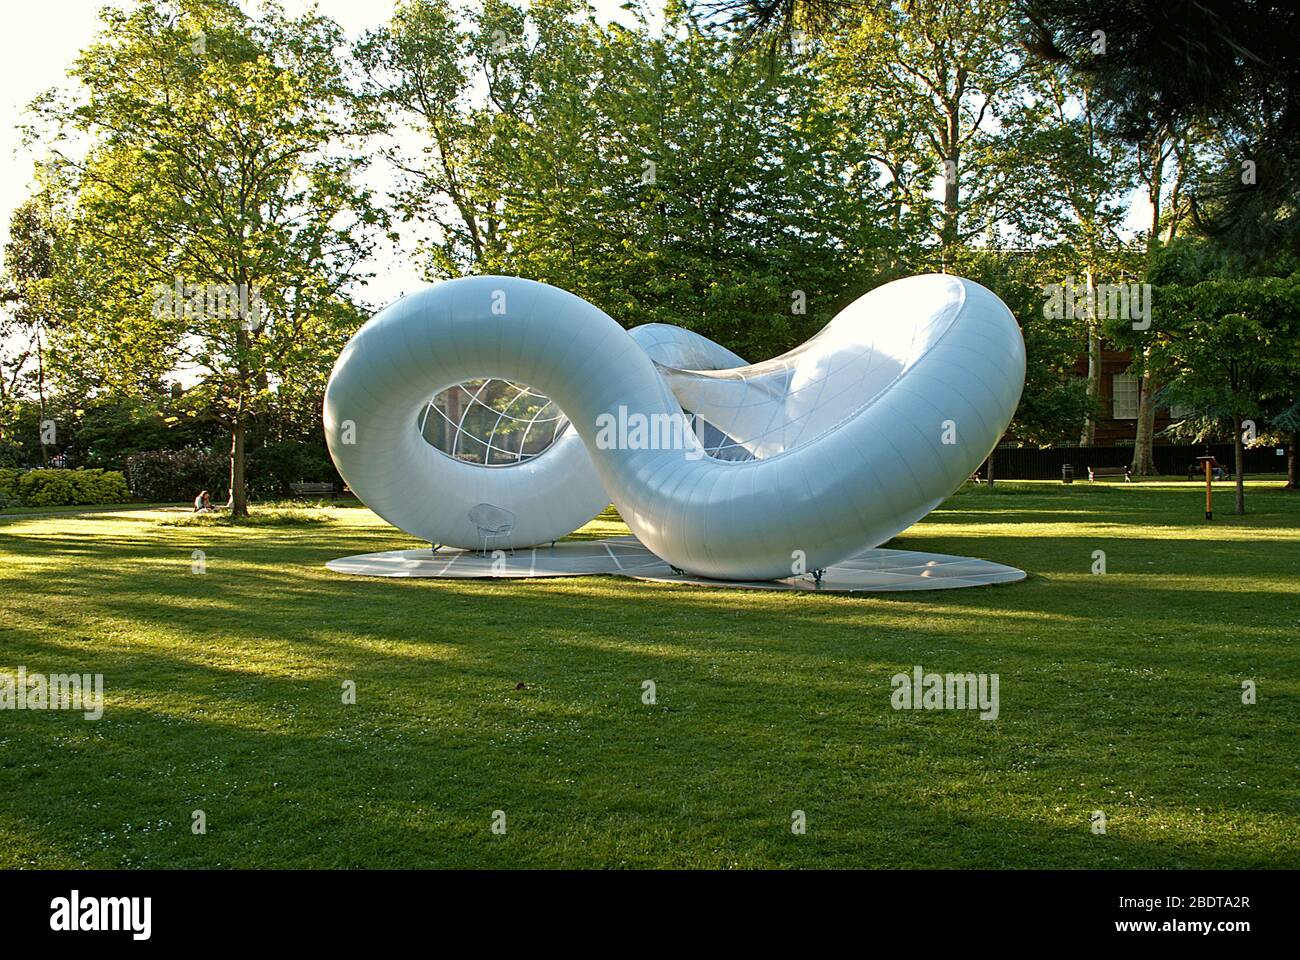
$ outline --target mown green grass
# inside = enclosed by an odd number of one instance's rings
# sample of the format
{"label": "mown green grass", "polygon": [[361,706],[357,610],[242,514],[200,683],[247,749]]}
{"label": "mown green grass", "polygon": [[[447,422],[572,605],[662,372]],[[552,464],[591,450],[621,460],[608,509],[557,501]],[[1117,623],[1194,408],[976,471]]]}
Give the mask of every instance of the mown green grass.
{"label": "mown green grass", "polygon": [[[327,523],[248,526],[174,525],[166,512],[13,519],[0,524],[0,671],[103,672],[107,712],[96,722],[68,712],[0,711],[0,867],[1300,867],[1300,496],[1252,483],[1246,517],[1234,517],[1226,484],[1212,525],[1203,522],[1200,487],[1177,481],[1162,484],[1002,483],[996,493],[969,486],[893,545],[989,558],[1029,570],[1025,583],[975,590],[859,597],[738,591],[594,578],[525,582],[395,581],[334,576],[323,565],[336,556],[416,545],[363,508],[330,508]],[[890,708],[890,676],[919,664],[932,671],[1000,674],[1001,717],[990,723],[972,712],[898,712]],[[625,532],[609,514],[584,533]],[[1093,834],[1088,817],[1098,809],[1108,818],[1106,835]],[[1242,681],[1258,683],[1258,704],[1242,705]],[[806,811],[807,834],[791,833],[792,811]],[[491,833],[493,810],[506,811],[506,835]],[[1107,574],[1092,575],[1093,551],[1106,551]],[[190,832],[195,809],[207,814],[207,835]],[[206,574],[191,574],[193,550],[206,552]],[[655,680],[657,704],[642,703],[642,681]],[[356,682],[358,703],[342,704],[341,685]]]}

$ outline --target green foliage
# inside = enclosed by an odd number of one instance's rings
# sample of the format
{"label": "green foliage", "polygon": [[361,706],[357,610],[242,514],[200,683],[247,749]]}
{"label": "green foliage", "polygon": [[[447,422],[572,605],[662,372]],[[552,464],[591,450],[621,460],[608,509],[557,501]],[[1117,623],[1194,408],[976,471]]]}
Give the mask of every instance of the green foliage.
{"label": "green foliage", "polygon": [[159,403],[156,399],[117,395],[107,395],[89,400],[71,410],[71,422],[68,427],[82,463],[124,468],[127,458],[134,453],[163,446],[180,446],[191,432],[168,422],[172,415],[171,403]]}
{"label": "green foliage", "polygon": [[[1034,193],[1036,167],[1029,165],[1016,140],[1022,132],[1010,126],[999,132],[988,122],[1024,97],[1027,79],[1024,52],[1016,38],[1014,7],[1006,0],[969,0],[961,5],[937,0],[916,0],[912,3],[865,5],[854,12],[857,28],[827,37],[831,95],[844,103],[851,121],[844,133],[850,143],[860,143],[874,162],[888,169],[897,217],[920,217],[931,246],[938,245],[944,262],[962,244],[987,238],[997,226],[1012,222]],[[942,199],[930,198],[937,177]]]}
{"label": "green foliage", "polygon": [[14,436],[14,425],[21,415],[25,396],[35,394],[36,423],[46,418],[43,413],[47,396],[47,352],[52,333],[58,324],[57,309],[53,293],[60,281],[57,251],[63,223],[50,190],[43,186],[36,195],[16,208],[11,214],[8,239],[3,250],[3,273],[0,277],[0,406],[0,462],[21,463],[24,459],[34,463],[47,463],[51,452],[37,431],[24,457],[21,440]]}
{"label": "green foliage", "polygon": [[[161,449],[139,452],[127,457],[127,477],[136,496],[151,502],[190,502],[202,490],[208,490],[214,503],[225,503],[229,490],[229,460],[221,454],[197,447],[178,449]],[[270,444],[250,451],[247,481],[251,498],[265,500],[289,494],[289,484],[297,482],[332,482],[342,485],[322,441],[308,442],[294,440]]]}
{"label": "green foliage", "polygon": [[20,477],[24,471],[13,467],[0,467],[0,508],[7,506],[22,506],[21,502],[18,497],[17,484]]}
{"label": "green foliage", "polygon": [[1149,361],[1166,386],[1166,398],[1170,403],[1190,406],[1201,411],[1214,411],[1225,420],[1265,416],[1271,399],[1285,399],[1287,406],[1295,402],[1296,373],[1300,359],[1300,273],[1287,278],[1263,277],[1205,280],[1190,286],[1172,284],[1155,288],[1151,330],[1135,332],[1125,321],[1113,321],[1106,328],[1115,342],[1149,350]]}
{"label": "green foliage", "polygon": [[46,397],[44,409],[35,397],[17,399],[12,406],[4,437],[0,442],[0,462],[22,467],[42,464],[42,420],[54,422],[54,442],[43,447],[48,458],[60,454],[79,466],[124,470],[129,455],[144,450],[210,444],[221,432],[209,404],[196,392],[172,395],[161,387],[146,397],[104,390],[88,398],[63,389]]}
{"label": "green foliage", "polygon": [[1042,277],[1051,275],[1053,261],[1051,251],[1035,254],[1016,254],[998,251],[963,254],[954,266],[957,272],[990,288],[1008,305],[1020,325],[1026,348],[1026,379],[1023,393],[1010,432],[1021,443],[1048,446],[1076,441],[1078,425],[1089,408],[1085,381],[1074,374],[1074,366],[1080,351],[1080,331],[1070,323],[1044,318]]}
{"label": "green foliage", "polygon": [[[13,309],[0,320],[0,463],[32,465],[57,452],[82,465],[116,468],[149,449],[234,448],[236,495],[276,496],[295,480],[336,480],[320,439],[319,401],[332,359],[363,316],[351,297],[390,215],[418,223],[429,278],[491,272],[527,276],[575,291],[628,326],[660,320],[694,329],[753,359],[769,358],[807,339],[850,300],[884,281],[942,266],[983,281],[1011,306],[1025,331],[1029,374],[1014,433],[1026,443],[1069,441],[1093,409],[1074,373],[1074,357],[1098,345],[1096,323],[1043,319],[1040,285],[1087,273],[1102,282],[1125,279],[1135,267],[1119,239],[1137,153],[1102,121],[1113,79],[1036,62],[1021,43],[1022,8],[1006,0],[981,0],[961,6],[935,0],[854,9],[835,31],[779,50],[744,44],[733,28],[702,22],[690,4],[669,2],[660,27],[640,3],[627,3],[629,25],[601,23],[586,0],[493,1],[465,10],[447,0],[402,0],[386,25],[361,37],[347,58],[342,28],[314,11],[290,18],[274,3],[248,15],[232,0],[140,0],[127,9],[105,9],[102,32],[71,66],[76,90],[37,98],[30,133],[46,149],[34,197],[14,212],[2,295]],[[1230,148],[1200,127],[1162,117],[1160,145],[1179,161],[1165,209],[1169,233],[1191,218],[1188,194],[1203,184],[1206,151],[1222,159]],[[1224,254],[1182,244],[1150,265],[1154,283],[1183,285],[1227,277]],[[141,482],[168,499],[190,499],[197,485],[225,490],[227,469],[142,466]],[[257,289],[259,313],[199,311],[186,285]],[[387,208],[373,198],[358,176],[382,149],[398,176]],[[779,11],[778,22],[813,27],[831,22],[797,1]],[[202,379],[182,397],[167,397],[163,382],[183,364]],[[1256,404],[1261,416],[1284,416],[1287,390],[1275,385]],[[40,420],[58,423],[57,444],[41,444]],[[1032,257],[1000,249],[1010,242],[1033,244]],[[1268,270],[1288,273],[1296,264],[1275,258]],[[51,393],[36,372],[48,368],[57,381]]]}
{"label": "green foliage", "polygon": [[[70,376],[92,376],[122,392],[144,393],[182,362],[201,372],[221,419],[233,433],[237,508],[242,508],[243,433],[279,381],[295,389],[316,382],[361,318],[342,291],[356,280],[385,217],[355,180],[367,164],[358,139],[374,128],[349,88],[340,26],[313,11],[292,19],[272,4],[251,18],[228,0],[142,0],[127,11],[105,8],[103,33],[77,58],[70,75],[81,85],[75,97],[47,96],[33,104],[38,119],[54,127],[45,137],[51,164],[72,196],[62,309],[69,321],[57,336],[56,362]],[[88,146],[84,160],[62,149],[61,138],[75,130]]]}
{"label": "green foliage", "polygon": [[1129,207],[1127,196],[1137,183],[1132,148],[1111,134],[1097,116],[1098,109],[1085,83],[1063,71],[1034,66],[1032,83],[1024,84],[1024,96],[1003,106],[1002,126],[1014,140],[1013,152],[1019,188],[1014,197],[1018,208],[1010,217],[1024,237],[1040,236],[1051,243],[1064,243],[1074,250],[1077,260],[1072,266],[1079,275],[1090,270],[1105,280],[1105,252],[1120,245],[1120,236]]}
{"label": "green foliage", "polygon": [[12,468],[0,468],[0,506],[24,506],[28,507],[82,505],[130,502],[132,498],[121,472],[98,469],[38,469],[25,471]]}
{"label": "green foliage", "polygon": [[[896,254],[909,243],[865,144],[846,135],[849,119],[828,104],[823,82],[806,57],[789,60],[776,69],[756,51],[739,49],[726,34],[703,29],[680,6],[671,6],[662,31],[638,21],[632,28],[590,22],[582,2],[543,0],[527,10],[499,1],[460,18],[444,0],[403,2],[388,27],[367,36],[357,48],[375,101],[422,137],[418,155],[407,159],[398,206],[402,217],[429,221],[428,273],[435,278],[471,273],[512,273],[555,284],[591,300],[626,326],[658,321],[692,328],[751,358],[766,359],[808,338],[856,295],[897,273]],[[488,93],[481,103],[473,93],[482,84]]]}
{"label": "green foliage", "polygon": [[179,502],[192,501],[199,492],[207,489],[214,504],[225,502],[229,491],[229,461],[221,455],[197,448],[146,451],[134,454],[127,459],[127,476],[131,490],[137,497],[152,502]]}
{"label": "green foliage", "polygon": [[[1158,0],[1026,0],[1032,48],[1054,61],[1071,63],[1096,89],[1116,130],[1133,143],[1150,143],[1166,131],[1202,124],[1215,131],[1217,165],[1197,188],[1197,220],[1222,254],[1240,264],[1258,265],[1282,250],[1300,253],[1300,185],[1294,144],[1300,136],[1300,60],[1294,53],[1300,14],[1293,3],[1274,0],[1217,0],[1213,3]],[[1106,47],[1103,56],[1093,49],[1097,29],[1104,26]]]}
{"label": "green foliage", "polygon": [[318,438],[313,442],[294,440],[268,444],[249,453],[248,484],[255,497],[261,499],[290,494],[289,484],[299,482],[334,482],[340,490],[343,483],[334,467],[323,441]]}
{"label": "green foliage", "polygon": [[[1231,432],[1241,460],[1243,422],[1253,421],[1257,439],[1269,438],[1268,424],[1273,420],[1277,434],[1287,433],[1287,412],[1300,400],[1300,273],[1285,277],[1204,280],[1191,286],[1173,284],[1155,288],[1151,329],[1136,332],[1124,321],[1111,321],[1106,328],[1115,341],[1146,352],[1147,362],[1165,386],[1160,395],[1162,402],[1191,408],[1195,415],[1174,426],[1174,432],[1200,440],[1219,432]],[[1237,512],[1244,512],[1244,487],[1238,478]]]}

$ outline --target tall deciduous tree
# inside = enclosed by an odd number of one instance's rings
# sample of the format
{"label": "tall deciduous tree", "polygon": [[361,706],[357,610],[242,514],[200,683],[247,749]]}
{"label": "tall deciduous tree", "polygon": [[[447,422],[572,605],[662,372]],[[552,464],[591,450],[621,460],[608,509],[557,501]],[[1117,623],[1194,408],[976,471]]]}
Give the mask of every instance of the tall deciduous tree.
{"label": "tall deciduous tree", "polygon": [[[69,72],[80,88],[69,95],[47,94],[32,105],[38,121],[46,120],[56,133],[45,141],[53,163],[75,186],[69,229],[96,264],[97,278],[69,295],[57,347],[67,367],[95,371],[105,384],[136,391],[179,366],[193,370],[218,397],[221,419],[230,432],[232,513],[246,514],[245,439],[250,420],[278,385],[336,350],[358,320],[347,296],[384,218],[354,177],[364,163],[353,139],[372,129],[346,80],[343,33],[334,22],[313,12],[293,19],[272,2],[254,19],[226,0],[142,0],[128,11],[105,9],[101,34],[76,60]],[[74,131],[86,149],[81,156],[64,141]]]}
{"label": "tall deciduous tree", "polygon": [[917,0],[904,4],[863,4],[858,12],[860,23],[852,32],[832,38],[838,83],[851,90],[860,108],[860,134],[895,173],[918,165],[939,183],[936,232],[942,265],[950,264],[958,246],[986,236],[1017,217],[1028,194],[1024,163],[1014,141],[998,131],[998,119],[1016,102],[1029,78],[1011,4],[1005,0]]}
{"label": "tall deciduous tree", "polygon": [[[39,441],[42,463],[48,463],[48,449],[53,439],[45,426],[48,421],[46,405],[47,398],[46,351],[52,330],[58,325],[52,294],[56,270],[57,216],[50,194],[43,193],[26,201],[13,211],[10,222],[10,236],[4,248],[5,273],[0,280],[0,300],[6,309],[7,318],[0,328],[0,338],[17,340],[25,345],[21,353],[10,360],[8,376],[0,369],[0,423],[7,422],[6,409],[17,399],[23,367],[35,366],[31,376],[36,392],[41,426]],[[5,438],[0,426],[0,440]]]}
{"label": "tall deciduous tree", "polygon": [[[1236,513],[1244,513],[1244,443],[1262,431],[1270,414],[1295,405],[1295,364],[1300,352],[1300,276],[1207,280],[1191,286],[1171,285],[1157,289],[1151,330],[1136,332],[1123,322],[1111,322],[1107,332],[1119,342],[1145,350],[1146,362],[1165,385],[1162,400],[1200,410],[1202,419],[1231,426],[1235,447]],[[1244,430],[1245,421],[1251,421],[1251,430]]]}
{"label": "tall deciduous tree", "polygon": [[685,7],[670,3],[662,30],[640,19],[628,26],[595,24],[585,4],[568,0],[542,0],[525,9],[495,0],[476,13],[457,15],[444,0],[412,0],[400,6],[390,24],[366,37],[357,50],[378,104],[414,129],[418,149],[392,155],[404,177],[397,205],[403,215],[430,224],[428,272],[435,278],[469,272],[514,273],[562,286],[589,299],[627,325],[659,320],[689,326],[751,357],[771,356],[801,341],[889,268],[897,252],[916,244],[890,216],[889,188],[859,142],[845,138],[846,120],[827,100],[808,53],[773,64],[755,50],[739,50],[729,36],[702,29]]}
{"label": "tall deciduous tree", "polygon": [[[1028,95],[1008,109],[1007,125],[1014,134],[1029,181],[1035,185],[1018,225],[1034,239],[1043,239],[1069,254],[1059,265],[1069,277],[1079,276],[1088,294],[1087,303],[1094,304],[1098,283],[1119,281],[1129,258],[1121,232],[1135,175],[1132,151],[1100,123],[1089,89],[1076,83],[1067,70],[1036,67],[1037,80]],[[1102,376],[1102,342],[1100,321],[1091,310],[1085,316],[1072,318],[1078,323],[1088,362],[1086,392],[1089,403],[1078,442],[1085,447],[1095,443],[1096,416]]]}

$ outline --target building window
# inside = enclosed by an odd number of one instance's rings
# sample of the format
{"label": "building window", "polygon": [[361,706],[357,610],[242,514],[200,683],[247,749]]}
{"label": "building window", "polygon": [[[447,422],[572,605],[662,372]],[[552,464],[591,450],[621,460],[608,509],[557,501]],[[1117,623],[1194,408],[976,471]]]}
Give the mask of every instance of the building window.
{"label": "building window", "polygon": [[1138,415],[1139,401],[1139,387],[1138,378],[1131,373],[1112,374],[1112,413],[1113,419],[1120,420],[1136,419]]}

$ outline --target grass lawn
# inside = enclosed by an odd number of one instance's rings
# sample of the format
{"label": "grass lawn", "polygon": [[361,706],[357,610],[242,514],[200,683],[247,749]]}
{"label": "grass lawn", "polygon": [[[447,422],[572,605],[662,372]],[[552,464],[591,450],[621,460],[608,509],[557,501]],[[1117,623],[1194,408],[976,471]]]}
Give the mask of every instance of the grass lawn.
{"label": "grass lawn", "polygon": [[[67,711],[0,711],[0,867],[1300,867],[1300,498],[1272,482],[1249,484],[1246,517],[1233,516],[1229,484],[1218,484],[1215,522],[1203,522],[1203,487],[1185,481],[1133,484],[1001,482],[997,493],[969,486],[891,545],[983,557],[1028,569],[1028,581],[993,588],[861,597],[737,591],[597,578],[524,582],[403,581],[338,577],[323,567],[331,557],[417,545],[361,507],[283,513],[272,523],[232,528],[161,511],[10,519],[0,522],[0,671],[103,673],[107,708],[98,722]],[[971,711],[893,711],[890,677],[920,664],[928,671],[1000,674],[1000,717],[987,722]],[[626,532],[611,512],[583,533]],[[1258,703],[1242,705],[1242,681],[1256,681]],[[191,832],[192,810],[205,811],[207,834]],[[792,811],[806,812],[807,833],[791,833]],[[191,573],[193,550],[206,552],[206,574]],[[642,703],[642,681],[656,682],[657,703]],[[491,832],[494,810],[505,811],[507,833]],[[1108,831],[1094,835],[1088,819],[1100,809]],[[1095,550],[1105,550],[1106,574],[1092,574]],[[356,705],[341,702],[347,680],[356,682]]]}
{"label": "grass lawn", "polygon": [[70,515],[91,512],[120,512],[133,511],[155,507],[169,507],[174,505],[166,504],[98,504],[94,505],[62,506],[7,506],[0,513],[0,523],[19,517]]}

